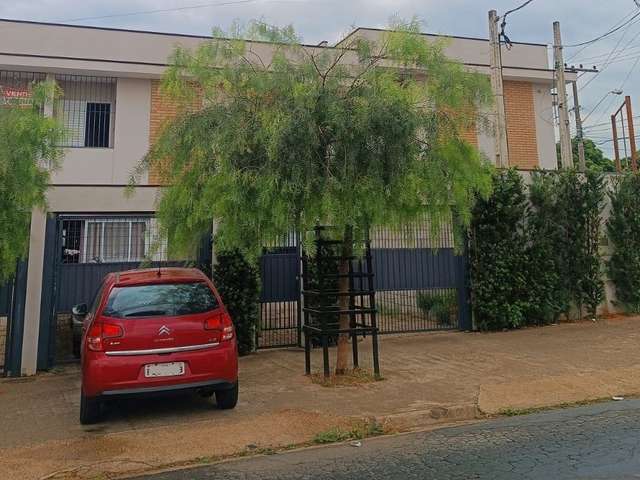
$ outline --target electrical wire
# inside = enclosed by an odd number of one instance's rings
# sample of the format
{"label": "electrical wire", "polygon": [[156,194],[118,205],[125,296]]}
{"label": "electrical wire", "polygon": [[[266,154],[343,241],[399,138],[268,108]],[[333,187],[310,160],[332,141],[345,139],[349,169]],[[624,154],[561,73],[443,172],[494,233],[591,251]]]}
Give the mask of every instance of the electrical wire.
{"label": "electrical wire", "polygon": [[507,16],[520,10],[524,8],[528,5],[534,1],[532,0],[528,0],[523,3],[517,7],[509,10],[502,15],[501,30],[499,35],[499,39],[503,39],[507,49],[511,49],[512,43],[505,31],[507,25],[506,20]]}
{"label": "electrical wire", "polygon": [[640,10],[630,18],[622,24],[618,26],[599,36],[587,41],[578,43],[572,44],[563,45],[564,48],[573,48],[582,46],[589,45],[605,38],[618,31],[626,26],[631,22],[640,16]]}
{"label": "electrical wire", "polygon": [[227,1],[215,3],[202,4],[180,7],[131,12],[118,14],[113,14],[89,17],[82,17],[70,19],[65,19],[60,21],[67,22],[74,22],[92,20],[96,20],[112,18],[145,15],[188,10],[195,9],[246,4],[255,3],[260,0],[234,0],[232,1]]}
{"label": "electrical wire", "polygon": [[519,10],[525,7],[530,4],[533,0],[528,0],[524,2],[524,3],[517,7],[506,12],[503,16],[503,18],[510,14],[514,13]]}
{"label": "electrical wire", "polygon": [[592,77],[584,84],[580,87],[579,91],[583,90],[587,87],[606,70],[610,65],[618,60],[622,55],[622,51],[630,45],[637,39],[640,37],[640,31],[638,31],[625,45],[621,50],[614,55],[614,50],[611,51],[608,59],[605,63],[596,74]]}
{"label": "electrical wire", "polygon": [[[611,27],[611,28],[615,28],[619,25],[628,20],[633,16],[636,11],[635,9],[626,14]],[[584,46],[569,57],[568,56],[567,61],[570,61],[578,55],[583,51],[588,48],[591,44]]]}

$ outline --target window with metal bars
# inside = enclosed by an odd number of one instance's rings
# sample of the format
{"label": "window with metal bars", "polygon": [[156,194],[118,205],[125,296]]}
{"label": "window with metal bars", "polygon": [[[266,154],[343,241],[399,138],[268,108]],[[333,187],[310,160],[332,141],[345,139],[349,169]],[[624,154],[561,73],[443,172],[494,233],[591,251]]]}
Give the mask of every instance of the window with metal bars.
{"label": "window with metal bars", "polygon": [[113,144],[116,100],[116,79],[109,77],[99,77],[72,75],[56,75],[55,79],[61,91],[61,96],[57,101],[53,112],[62,121],[66,132],[65,137],[61,146],[66,147],[85,148],[112,148]]}
{"label": "window with metal bars", "polygon": [[43,73],[28,72],[6,71],[0,71],[0,105],[31,105],[32,101],[32,88],[34,84],[45,80],[47,76]]}
{"label": "window with metal bars", "polygon": [[148,217],[120,216],[110,216],[108,217],[79,217],[75,219],[67,219],[62,222],[62,263],[105,263],[138,262],[145,260],[163,261],[167,259],[167,249],[166,240],[160,232],[156,218]]}

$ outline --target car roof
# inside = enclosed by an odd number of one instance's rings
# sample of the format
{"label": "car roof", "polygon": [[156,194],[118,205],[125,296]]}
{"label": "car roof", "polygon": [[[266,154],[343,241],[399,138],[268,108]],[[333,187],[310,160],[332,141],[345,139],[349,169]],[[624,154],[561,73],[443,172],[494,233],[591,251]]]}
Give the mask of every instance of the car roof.
{"label": "car roof", "polygon": [[138,269],[111,273],[107,276],[107,282],[119,286],[127,286],[147,284],[198,281],[203,281],[208,278],[199,270],[194,268],[161,267],[157,268]]}

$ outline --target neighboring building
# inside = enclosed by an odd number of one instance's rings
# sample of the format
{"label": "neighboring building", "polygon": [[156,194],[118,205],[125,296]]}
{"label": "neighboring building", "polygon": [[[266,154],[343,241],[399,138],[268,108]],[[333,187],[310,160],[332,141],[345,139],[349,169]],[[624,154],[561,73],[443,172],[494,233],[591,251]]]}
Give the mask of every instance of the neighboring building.
{"label": "neighboring building", "polygon": [[[60,118],[69,132],[64,142],[65,157],[61,168],[53,174],[48,196],[48,212],[35,211],[32,218],[23,324],[19,327],[21,340],[20,373],[30,375],[40,368],[48,368],[54,362],[52,345],[59,333],[61,319],[53,320],[52,312],[68,313],[69,305],[60,306],[60,292],[81,292],[86,296],[97,284],[94,272],[92,279],[80,275],[81,267],[89,263],[105,265],[125,264],[150,257],[156,260],[166,260],[153,215],[160,188],[157,178],[151,173],[130,196],[125,191],[130,174],[156,138],[163,123],[175,113],[176,106],[160,96],[159,82],[174,46],[195,47],[207,37],[5,20],[0,20],[0,96],[20,96],[32,80],[55,79],[65,95],[46,111]],[[556,160],[552,96],[554,72],[549,68],[546,45],[516,43],[511,50],[503,50],[506,110],[511,164],[523,169],[556,169]],[[451,37],[445,53],[475,70],[488,73],[489,43],[483,39]],[[465,136],[490,158],[494,157],[493,139],[479,123],[477,130]],[[382,31],[371,29],[357,29],[349,35],[376,38]],[[255,48],[268,53],[270,44],[257,43]]]}

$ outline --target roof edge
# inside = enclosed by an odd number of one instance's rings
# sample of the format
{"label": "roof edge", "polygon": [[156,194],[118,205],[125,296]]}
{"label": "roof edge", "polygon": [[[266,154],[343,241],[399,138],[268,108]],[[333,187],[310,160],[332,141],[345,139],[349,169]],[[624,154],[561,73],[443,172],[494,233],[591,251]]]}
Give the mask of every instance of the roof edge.
{"label": "roof edge", "polygon": [[[475,37],[455,35],[429,33],[421,32],[420,35],[424,36],[444,38],[448,38],[477,41],[489,42],[488,38]],[[346,36],[338,41],[335,45],[338,45],[345,41],[359,31],[363,30],[383,32],[392,32],[395,30],[373,27],[357,27]],[[526,42],[510,42],[515,45],[526,45],[533,46],[548,47],[549,45],[544,43]]]}

